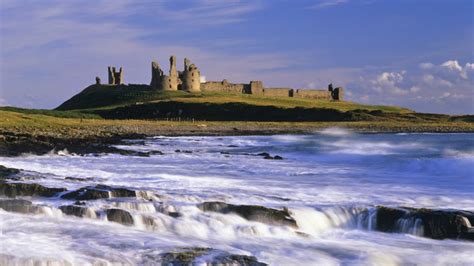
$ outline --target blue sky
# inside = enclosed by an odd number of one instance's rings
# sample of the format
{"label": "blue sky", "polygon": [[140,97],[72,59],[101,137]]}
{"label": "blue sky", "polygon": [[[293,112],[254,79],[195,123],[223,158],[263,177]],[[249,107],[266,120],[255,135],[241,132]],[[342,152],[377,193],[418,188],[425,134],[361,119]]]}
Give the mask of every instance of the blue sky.
{"label": "blue sky", "polygon": [[225,78],[233,82],[247,82],[251,80],[263,80],[266,86],[290,86],[296,88],[325,88],[329,82],[345,87],[348,100],[365,103],[399,105],[419,111],[456,114],[474,114],[474,42],[473,1],[449,0],[309,0],[239,1],[235,0],[157,1],[146,0],[74,1],[49,0],[39,1],[2,0],[0,5],[0,105],[9,105],[39,108],[53,108],[95,81],[95,75],[106,81],[106,66],[111,65],[124,66],[126,83],[150,83],[150,62],[155,59],[167,70],[169,55],[176,54],[181,69],[183,57],[188,57],[198,66],[207,80],[221,80]]}

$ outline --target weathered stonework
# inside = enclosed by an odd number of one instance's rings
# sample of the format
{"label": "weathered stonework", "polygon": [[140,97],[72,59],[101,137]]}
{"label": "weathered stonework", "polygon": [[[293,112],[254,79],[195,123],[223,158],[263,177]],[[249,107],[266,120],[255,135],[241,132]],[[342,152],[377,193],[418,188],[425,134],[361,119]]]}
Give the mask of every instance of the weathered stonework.
{"label": "weathered stonework", "polygon": [[[194,63],[193,65],[188,58],[184,58],[184,71],[178,71],[176,67],[176,58],[174,55],[170,57],[170,65],[169,74],[165,75],[157,62],[153,60],[151,67],[152,76],[150,86],[153,90],[164,91],[172,91],[181,90],[189,92],[218,92],[246,94],[274,97],[288,97],[303,98],[323,100],[333,100],[338,101],[344,99],[344,89],[340,87],[333,88],[333,84],[329,84],[327,90],[301,89],[296,89],[279,87],[265,88],[262,81],[251,81],[248,83],[230,83],[225,79],[222,81],[210,81],[201,83],[201,75],[200,71]],[[124,83],[122,66],[117,72],[115,67],[108,66],[108,71],[109,85],[118,85]],[[96,84],[100,84],[100,78],[96,77]]]}
{"label": "weathered stonework", "polygon": [[344,89],[342,87],[338,87],[334,89],[332,95],[331,95],[333,100],[343,100],[344,94]]}
{"label": "weathered stonework", "polygon": [[250,81],[249,88],[249,94],[262,95],[264,92],[263,82],[261,81]]}
{"label": "weathered stonework", "polygon": [[332,99],[332,95],[330,91],[320,90],[300,89],[296,90],[293,97],[302,98],[320,99],[323,100],[330,100]]}
{"label": "weathered stonework", "polygon": [[158,63],[156,61],[152,61],[151,65],[152,67],[152,78],[150,84],[151,88],[156,89],[156,90],[160,88],[162,83],[163,76],[163,72],[160,67]]}
{"label": "weathered stonework", "polygon": [[191,64],[189,59],[185,58],[184,63],[184,70],[181,75],[182,85],[182,90],[188,91],[191,92],[199,92],[201,91],[200,72],[197,67],[193,64]]}
{"label": "weathered stonework", "polygon": [[176,66],[176,57],[171,55],[170,60],[170,66],[169,75],[164,75],[164,73],[157,62],[155,61],[152,62],[152,78],[149,86],[153,89],[161,91],[170,91],[183,90],[191,92],[200,92],[200,73],[199,69],[186,58],[184,62],[184,67],[185,67],[183,72],[178,72]]}
{"label": "weathered stonework", "polygon": [[176,65],[176,58],[174,55],[170,57],[170,69],[169,73],[168,82],[169,83],[167,87],[163,87],[164,90],[167,90],[174,91],[178,90],[178,83],[179,85],[178,79],[178,75]]}
{"label": "weathered stonework", "polygon": [[213,81],[206,82],[201,84],[201,90],[205,92],[218,92],[237,93],[245,93],[245,88],[249,86],[246,84],[238,84],[230,83],[226,80],[225,79],[221,82]]}
{"label": "weathered stonework", "polygon": [[264,88],[263,90],[263,94],[264,96],[277,97],[293,97],[292,93],[293,89],[289,88]]}
{"label": "weathered stonework", "polygon": [[124,84],[123,74],[123,70],[121,66],[118,72],[117,72],[115,67],[108,66],[108,84],[111,85],[117,85]]}

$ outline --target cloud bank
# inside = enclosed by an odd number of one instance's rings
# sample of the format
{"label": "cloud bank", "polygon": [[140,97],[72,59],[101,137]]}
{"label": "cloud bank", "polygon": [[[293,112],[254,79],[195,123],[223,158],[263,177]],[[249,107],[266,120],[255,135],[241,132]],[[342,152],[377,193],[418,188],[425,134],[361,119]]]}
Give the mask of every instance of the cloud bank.
{"label": "cloud bank", "polygon": [[379,102],[385,104],[390,104],[403,105],[419,111],[430,112],[437,112],[437,110],[446,110],[446,112],[454,114],[470,114],[474,113],[474,106],[473,102],[474,98],[474,64],[469,62],[462,65],[456,60],[448,60],[438,64],[428,62],[424,62],[409,70],[387,71],[379,73],[362,73],[358,80],[350,81],[348,85],[358,89],[351,91],[351,97],[368,103]]}
{"label": "cloud bank", "polygon": [[[106,1],[62,1],[56,0],[30,1],[2,0],[0,9],[0,105],[9,105],[38,108],[53,108],[95,81],[94,76],[101,76],[105,81],[107,65],[123,66],[125,70],[125,81],[131,83],[148,83],[151,77],[149,62],[156,60],[167,70],[169,55],[176,54],[180,62],[186,55],[198,65],[207,80],[221,80],[225,78],[235,82],[247,82],[251,80],[263,80],[265,85],[301,88],[325,89],[328,83],[346,87],[347,100],[375,104],[402,105],[418,111],[458,114],[473,113],[473,73],[474,65],[471,60],[462,62],[458,59],[432,60],[401,64],[397,66],[354,64],[346,66],[344,58],[337,58],[338,50],[334,50],[334,59],[327,65],[318,65],[318,55],[303,49],[286,49],[279,43],[292,38],[296,40],[307,32],[294,28],[289,35],[265,35],[270,26],[275,26],[276,33],[285,26],[274,11],[270,14],[271,2],[230,0],[226,1],[202,0],[185,3],[174,1],[134,1],[128,0]],[[311,7],[327,11],[336,10],[335,6],[350,6],[346,0],[311,1]],[[314,10],[308,10],[308,1],[299,6],[295,4],[291,6],[302,14],[307,11],[309,18],[314,18]],[[251,31],[263,21],[254,18],[263,18],[268,25],[262,26],[259,33]],[[230,32],[223,37],[214,37],[220,32]],[[344,45],[343,49],[352,49],[350,45]],[[342,23],[344,18],[339,18],[335,21]]]}

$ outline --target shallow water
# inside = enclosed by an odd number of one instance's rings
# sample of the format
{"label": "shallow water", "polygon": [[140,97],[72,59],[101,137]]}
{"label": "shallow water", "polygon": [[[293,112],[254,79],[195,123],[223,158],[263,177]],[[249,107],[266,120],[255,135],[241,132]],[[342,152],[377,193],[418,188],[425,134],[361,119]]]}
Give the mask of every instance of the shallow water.
{"label": "shallow water", "polygon": [[[103,216],[81,218],[63,215],[56,207],[74,202],[55,198],[32,198],[32,202],[46,206],[39,214],[16,214],[0,210],[0,254],[20,263],[45,261],[74,264],[111,263],[140,264],[146,254],[165,252],[177,247],[211,247],[237,254],[254,255],[259,261],[275,265],[303,264],[307,265],[368,264],[384,265],[409,263],[434,265],[453,264],[474,264],[474,243],[457,240],[435,240],[417,236],[417,228],[408,228],[405,233],[383,233],[370,230],[370,221],[360,222],[360,212],[375,205],[474,210],[474,134],[356,134],[346,130],[332,128],[310,135],[245,136],[227,137],[158,137],[129,142],[119,148],[141,151],[159,150],[165,154],[146,157],[116,155],[84,156],[71,155],[64,152],[42,156],[26,156],[14,158],[0,157],[0,165],[22,169],[29,175],[46,177],[28,181],[51,187],[65,187],[71,190],[89,185],[102,184],[125,187],[155,195],[152,201],[144,198],[119,198],[89,201],[88,206],[93,210],[115,207],[129,210],[136,221],[132,227],[110,222]],[[236,215],[204,212],[197,208],[197,204],[206,201],[223,201],[228,203],[260,205],[275,208],[288,207],[298,224],[299,229],[250,221]],[[284,160],[267,160],[257,154],[263,152],[282,156]],[[154,218],[154,227],[141,222],[145,216]],[[65,179],[65,177],[92,178],[87,181],[79,182]],[[174,219],[166,212],[180,212],[182,216]],[[176,152],[177,149],[193,153]]]}

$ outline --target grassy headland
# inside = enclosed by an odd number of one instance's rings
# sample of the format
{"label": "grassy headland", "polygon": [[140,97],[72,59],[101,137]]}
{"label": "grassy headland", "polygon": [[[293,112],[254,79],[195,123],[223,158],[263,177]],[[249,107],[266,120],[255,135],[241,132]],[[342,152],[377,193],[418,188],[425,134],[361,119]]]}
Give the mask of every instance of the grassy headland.
{"label": "grassy headland", "polygon": [[474,132],[474,116],[455,116],[417,113],[405,108],[389,106],[374,106],[342,101],[338,102],[296,98],[270,97],[236,94],[213,93],[159,92],[150,91],[146,85],[97,86],[92,85],[54,110],[43,110],[0,107],[0,155],[17,155],[23,152],[45,153],[52,149],[61,149],[66,148],[82,152],[98,151],[106,149],[107,144],[114,143],[124,138],[132,138],[159,135],[234,135],[245,134],[312,133],[326,127],[344,127],[360,132]]}

